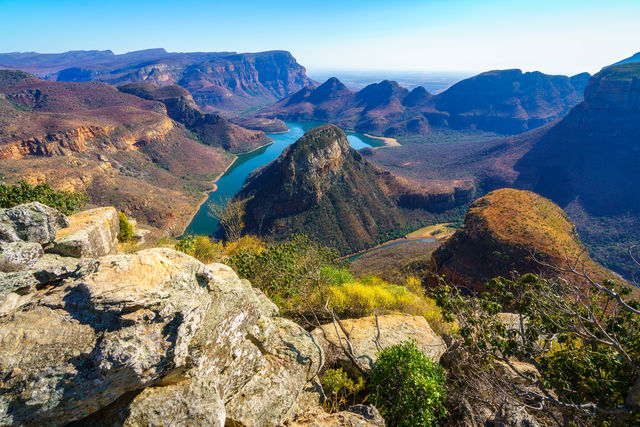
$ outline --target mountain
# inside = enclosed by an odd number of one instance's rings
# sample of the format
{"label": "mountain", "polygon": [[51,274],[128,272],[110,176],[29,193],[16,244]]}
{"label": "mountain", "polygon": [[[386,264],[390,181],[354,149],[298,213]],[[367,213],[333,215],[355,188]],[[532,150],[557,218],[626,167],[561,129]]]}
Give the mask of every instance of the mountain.
{"label": "mountain", "polygon": [[314,82],[306,76],[306,71],[288,51],[273,51],[253,53],[218,52],[170,53],[161,48],[116,55],[109,51],[75,51],[57,54],[20,53],[0,54],[0,67],[21,69],[49,80],[64,81],[101,81],[116,85],[147,81],[163,86],[177,84],[187,89],[193,96],[196,103],[206,112],[224,111],[231,114],[270,104],[306,86],[314,86]]}
{"label": "mountain", "polygon": [[[464,287],[477,292],[483,291],[486,281],[499,276],[509,278],[527,273],[532,273],[555,277],[561,274],[544,264],[566,268],[568,258],[573,266],[578,259],[577,268],[585,270],[594,279],[615,278],[614,274],[607,271],[584,254],[585,250],[578,237],[576,229],[564,212],[552,202],[532,192],[512,189],[500,189],[492,192],[477,200],[470,206],[462,228],[433,253],[431,262],[429,284],[434,287],[438,282],[436,275],[442,275],[448,284]],[[568,273],[566,277],[571,283],[580,284],[582,279]]]}
{"label": "mountain", "polygon": [[31,183],[48,182],[56,188],[87,192],[93,203],[100,205],[111,204],[144,222],[174,232],[181,232],[186,225],[204,191],[211,188],[211,181],[231,163],[232,155],[219,148],[205,145],[193,139],[187,131],[167,115],[167,109],[162,103],[143,99],[120,91],[108,84],[99,82],[70,83],[46,81],[21,71],[0,70],[0,172],[7,181],[26,180]]}
{"label": "mountain", "polygon": [[218,114],[203,114],[197,106],[190,93],[179,85],[160,86],[147,82],[133,83],[117,87],[120,91],[132,94],[142,98],[161,102],[165,105],[169,117],[182,124],[196,135],[204,144],[221,147],[235,154],[251,151],[272,142],[263,132],[249,130],[231,123]]}
{"label": "mountain", "polygon": [[635,63],[640,62],[640,52],[638,52],[630,57],[622,60],[618,62],[611,65],[612,66],[624,64],[629,63]]}
{"label": "mountain", "polygon": [[404,179],[398,178],[365,160],[360,153],[350,147],[344,132],[334,125],[326,125],[311,130],[284,151],[278,159],[254,172],[234,199],[245,203],[245,232],[250,234],[269,235],[278,239],[294,233],[304,233],[319,241],[337,248],[345,255],[368,247],[387,234],[428,216],[428,212],[444,210],[467,202],[475,190],[465,182],[456,183],[455,188],[439,189],[423,187]]}
{"label": "mountain", "polygon": [[435,97],[432,104],[436,110],[448,113],[448,125],[455,129],[473,128],[503,134],[516,134],[535,128],[563,117],[574,106],[582,100],[582,94],[588,78],[587,72],[573,77],[548,75],[540,72],[531,72],[523,73],[520,69],[491,71],[483,73],[460,82]]}
{"label": "mountain", "polygon": [[424,136],[433,128],[449,128],[457,130],[479,130],[504,134],[517,134],[563,117],[570,109],[582,100],[582,93],[590,74],[584,73],[572,77],[547,75],[539,72],[524,73],[520,70],[500,70],[484,73],[460,82],[438,95],[432,95],[420,86],[410,92],[394,82],[388,81],[370,85],[358,92],[352,92],[337,79],[332,78],[316,88],[307,87],[292,95],[258,112],[260,117],[277,117],[282,119],[330,122],[349,129],[387,136]]}

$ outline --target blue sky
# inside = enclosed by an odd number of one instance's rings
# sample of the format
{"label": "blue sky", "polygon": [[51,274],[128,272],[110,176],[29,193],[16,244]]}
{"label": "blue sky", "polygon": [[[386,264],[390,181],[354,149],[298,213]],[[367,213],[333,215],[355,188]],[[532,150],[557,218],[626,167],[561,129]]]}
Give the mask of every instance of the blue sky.
{"label": "blue sky", "polygon": [[0,0],[0,52],[24,51],[55,52],[79,49],[110,49],[117,53],[162,46],[170,51],[257,51],[275,49],[289,50],[308,69],[363,69],[441,71],[481,71],[490,69],[517,68],[563,74],[571,74],[583,71],[595,72],[603,66],[640,51],[640,0],[525,0],[397,0],[253,1],[158,0],[152,1]]}

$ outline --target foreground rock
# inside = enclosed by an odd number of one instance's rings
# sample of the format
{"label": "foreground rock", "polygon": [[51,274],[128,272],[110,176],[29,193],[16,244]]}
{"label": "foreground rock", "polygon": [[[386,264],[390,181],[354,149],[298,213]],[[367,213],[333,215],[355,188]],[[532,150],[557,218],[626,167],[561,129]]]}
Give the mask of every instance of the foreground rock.
{"label": "foreground rock", "polygon": [[114,207],[103,207],[89,210],[68,216],[69,226],[58,231],[50,251],[64,256],[79,257],[98,257],[114,252],[117,246],[117,237],[119,229],[119,222],[118,213]]}
{"label": "foreground rock", "polygon": [[354,405],[344,411],[328,414],[317,408],[300,415],[292,420],[288,420],[283,424],[287,427],[368,427],[385,427],[385,422],[375,407],[363,405]]}
{"label": "foreground rock", "polygon": [[[16,302],[17,289],[5,295],[5,307],[0,317],[0,425],[63,425],[76,420],[79,425],[249,425],[264,426],[277,424],[317,403],[319,396],[312,384],[322,358],[322,352],[310,335],[294,323],[278,317],[276,307],[227,267],[219,264],[206,266],[191,257],[173,250],[155,248],[133,254],[78,259],[47,255],[31,270],[0,279],[0,289],[22,286],[20,299]],[[12,307],[6,304],[13,297]]]}
{"label": "foreground rock", "polygon": [[69,225],[67,218],[57,210],[37,202],[32,202],[5,209],[0,209],[0,241],[11,242],[19,241],[19,240],[38,243],[44,245],[53,241],[58,230]]}
{"label": "foreground rock", "polygon": [[[419,316],[386,315],[378,317],[380,336],[379,341],[382,348],[396,345],[408,340],[415,340],[419,349],[437,363],[446,349],[446,345],[440,336],[435,333],[424,318]],[[378,332],[376,325],[375,318],[372,316],[363,318],[342,320],[343,325],[350,334],[352,343],[357,356],[365,368],[371,369],[377,358],[376,354],[378,350],[375,341]],[[324,349],[327,356],[326,367],[337,363],[347,370],[356,373],[355,368],[350,360],[341,351],[338,336],[333,324],[327,324],[315,329],[312,334]],[[341,332],[340,336],[345,338]]]}

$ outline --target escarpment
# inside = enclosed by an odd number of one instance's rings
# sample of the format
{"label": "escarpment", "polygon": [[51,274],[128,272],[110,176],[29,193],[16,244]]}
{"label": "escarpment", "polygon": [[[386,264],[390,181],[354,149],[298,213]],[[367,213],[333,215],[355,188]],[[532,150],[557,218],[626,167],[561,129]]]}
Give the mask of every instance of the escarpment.
{"label": "escarpment", "polygon": [[[194,208],[205,191],[211,188],[211,181],[231,163],[232,157],[220,145],[213,147],[196,140],[186,129],[167,115],[167,107],[159,102],[124,93],[107,84],[97,82],[67,83],[42,80],[21,71],[0,70],[0,172],[9,182],[25,180],[33,184],[47,181],[56,188],[87,192],[95,204],[111,204],[128,213],[135,213],[143,222],[180,234],[193,214]],[[257,142],[249,138],[249,144]]]}
{"label": "escarpment", "polygon": [[271,142],[270,138],[260,131],[253,131],[229,122],[219,114],[202,113],[197,106],[191,94],[185,89],[177,85],[163,86],[158,86],[151,83],[132,83],[118,87],[120,91],[138,96],[145,99],[155,100],[161,102],[166,106],[169,117],[178,122],[197,135],[200,140],[207,145],[218,146],[234,153],[241,153],[253,150]]}

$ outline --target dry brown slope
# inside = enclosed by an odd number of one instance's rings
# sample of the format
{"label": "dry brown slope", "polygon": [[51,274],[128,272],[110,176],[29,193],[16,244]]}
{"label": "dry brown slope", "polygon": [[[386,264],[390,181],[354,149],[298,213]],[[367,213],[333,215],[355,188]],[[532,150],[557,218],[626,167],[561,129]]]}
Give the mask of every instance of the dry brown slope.
{"label": "dry brown slope", "polygon": [[[579,239],[576,229],[562,209],[549,200],[529,191],[510,189],[501,189],[492,192],[474,202],[469,209],[463,226],[443,245],[433,253],[430,272],[435,275],[442,275],[448,283],[479,291],[483,290],[487,281],[498,276],[510,278],[515,275],[530,273],[538,273],[549,276],[557,276],[559,272],[542,264],[567,268],[567,260],[574,262],[579,259],[578,268],[582,269],[595,279],[611,278],[618,279],[615,275],[590,259]],[[567,278],[576,283],[583,282],[570,273]],[[431,276],[428,283],[435,286],[437,279]]]}
{"label": "dry brown slope", "polygon": [[105,83],[61,83],[42,80],[23,72],[2,70],[0,74],[0,172],[8,182],[24,179],[33,183],[47,181],[56,187],[88,192],[95,204],[114,204],[120,209],[152,225],[178,233],[184,228],[204,191],[210,188],[212,180],[228,166],[234,157],[218,148],[208,147],[190,138],[187,131],[167,116],[165,107],[161,103],[142,99],[122,92]]}

